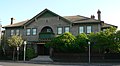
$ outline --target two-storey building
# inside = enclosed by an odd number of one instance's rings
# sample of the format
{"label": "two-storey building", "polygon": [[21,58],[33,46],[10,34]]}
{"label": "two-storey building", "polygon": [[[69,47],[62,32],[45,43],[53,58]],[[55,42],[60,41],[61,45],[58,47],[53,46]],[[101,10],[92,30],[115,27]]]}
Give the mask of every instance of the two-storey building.
{"label": "two-storey building", "polygon": [[[89,18],[90,17],[79,16],[81,15],[71,16],[61,16],[47,9],[46,9],[44,10],[29,20],[24,21],[16,23],[13,24],[13,18],[11,18],[11,24],[3,27],[4,29],[5,27],[5,37],[6,39],[16,34],[16,35],[20,35],[24,38],[23,39],[27,41],[27,43],[35,48],[37,53],[41,55],[47,54],[49,53],[49,49],[45,48],[44,46],[45,42],[50,41],[50,39],[66,32],[69,32],[76,36],[77,35],[81,33],[85,33],[88,34],[92,32],[94,32],[95,33],[110,27],[111,26],[115,26],[110,24],[104,23],[104,21],[101,21],[101,13],[98,9],[97,15],[98,13],[98,19],[95,19],[95,16],[93,15]],[[115,27],[117,27],[116,25]]]}

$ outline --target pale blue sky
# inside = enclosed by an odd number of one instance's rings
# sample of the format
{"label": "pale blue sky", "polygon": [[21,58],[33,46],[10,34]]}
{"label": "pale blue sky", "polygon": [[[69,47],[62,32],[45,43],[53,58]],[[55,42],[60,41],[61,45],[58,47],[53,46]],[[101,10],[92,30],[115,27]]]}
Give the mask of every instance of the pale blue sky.
{"label": "pale blue sky", "polygon": [[119,30],[120,28],[120,20],[119,22],[120,16],[120,0],[1,0],[0,3],[0,20],[3,26],[11,24],[10,23],[10,18],[13,17],[16,19],[15,22],[19,22],[27,19],[30,19],[46,8],[47,8],[52,11],[61,16],[65,16],[80,15],[88,17],[90,17],[90,15],[95,15],[95,16],[97,20],[97,10],[100,9],[101,11],[102,20],[106,22],[107,23],[108,23],[119,26]]}

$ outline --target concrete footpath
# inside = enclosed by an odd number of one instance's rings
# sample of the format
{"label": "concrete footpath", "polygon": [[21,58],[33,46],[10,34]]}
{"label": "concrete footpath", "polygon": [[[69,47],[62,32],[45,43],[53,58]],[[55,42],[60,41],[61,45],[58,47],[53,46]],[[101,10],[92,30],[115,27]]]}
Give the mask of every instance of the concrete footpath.
{"label": "concrete footpath", "polygon": [[120,66],[120,63],[81,63],[77,62],[79,63],[71,62],[53,62],[53,60],[48,57],[50,56],[39,56],[35,58],[34,58],[29,61],[4,61],[0,62],[0,64],[5,63],[3,64],[10,63],[14,63],[12,64],[16,63],[17,64],[18,62],[19,66],[21,64],[33,64],[42,65],[40,64],[47,66],[51,65],[52,66],[60,66],[58,65],[63,66]]}
{"label": "concrete footpath", "polygon": [[50,64],[55,65],[87,65],[85,66],[89,65],[87,66],[91,65],[95,66],[93,65],[98,66],[112,66],[116,65],[120,66],[120,63],[87,63],[73,62],[53,62],[53,60],[48,56],[39,56],[35,58],[34,58],[29,61],[26,61],[26,63],[40,64],[48,64],[52,65]]}

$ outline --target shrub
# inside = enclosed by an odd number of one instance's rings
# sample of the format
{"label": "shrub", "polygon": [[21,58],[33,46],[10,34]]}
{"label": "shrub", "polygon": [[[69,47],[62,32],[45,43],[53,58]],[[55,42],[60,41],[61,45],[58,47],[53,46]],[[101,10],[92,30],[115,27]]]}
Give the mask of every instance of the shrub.
{"label": "shrub", "polygon": [[76,37],[72,35],[73,34],[66,32],[68,33],[65,33],[59,36],[52,39],[52,41],[44,45],[47,47],[51,47],[54,48],[55,51],[62,52],[73,52],[75,47],[75,41]]}
{"label": "shrub", "polygon": [[78,34],[80,35],[76,36],[76,42],[75,42],[78,46],[79,52],[85,52],[86,49],[87,51],[88,43],[87,42],[88,38],[86,34],[85,33],[81,33],[83,34]]}
{"label": "shrub", "polygon": [[29,60],[35,57],[36,57],[35,49],[31,48],[27,48],[26,53],[26,59]]}

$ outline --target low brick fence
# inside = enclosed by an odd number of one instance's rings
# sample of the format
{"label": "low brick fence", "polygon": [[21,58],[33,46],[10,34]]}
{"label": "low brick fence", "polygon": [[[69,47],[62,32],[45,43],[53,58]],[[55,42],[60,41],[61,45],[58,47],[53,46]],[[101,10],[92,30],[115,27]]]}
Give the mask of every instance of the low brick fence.
{"label": "low brick fence", "polygon": [[[53,60],[53,61],[58,62],[88,62],[89,57],[88,54],[89,53],[53,53],[51,57]],[[91,56],[91,62],[120,62],[120,54],[118,53],[119,54],[111,53],[105,54],[93,53],[95,54],[91,54],[90,58]]]}

